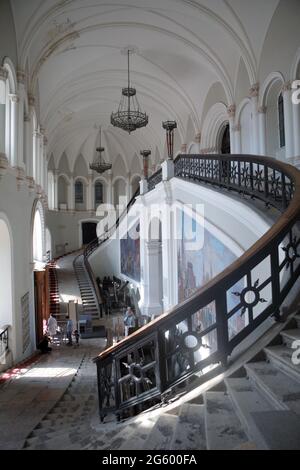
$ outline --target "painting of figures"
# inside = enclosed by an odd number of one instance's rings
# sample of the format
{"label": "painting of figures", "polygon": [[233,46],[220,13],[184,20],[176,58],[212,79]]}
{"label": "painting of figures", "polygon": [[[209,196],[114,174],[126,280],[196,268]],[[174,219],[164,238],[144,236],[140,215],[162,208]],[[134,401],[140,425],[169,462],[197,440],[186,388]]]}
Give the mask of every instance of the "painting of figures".
{"label": "painting of figures", "polygon": [[140,276],[141,278],[140,270],[140,248],[139,225],[139,221],[127,232],[127,236],[120,240],[121,266],[121,273],[127,277],[137,282],[140,282]]}

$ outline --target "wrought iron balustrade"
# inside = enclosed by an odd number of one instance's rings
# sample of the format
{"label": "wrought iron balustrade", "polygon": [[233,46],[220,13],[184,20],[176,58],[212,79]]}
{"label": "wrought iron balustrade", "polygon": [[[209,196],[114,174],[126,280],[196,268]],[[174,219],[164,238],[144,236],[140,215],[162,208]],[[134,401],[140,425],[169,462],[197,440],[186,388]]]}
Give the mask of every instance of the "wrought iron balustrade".
{"label": "wrought iron balustrade", "polygon": [[[211,184],[220,190],[230,190],[242,195],[247,195],[279,210],[282,214],[267,233],[230,266],[200,289],[190,298],[99,355],[95,360],[97,368],[100,418],[103,420],[108,411],[114,411],[119,416],[138,410],[165,396],[180,383],[192,378],[196,374],[206,380],[227,366],[228,360],[234,349],[270,316],[279,317],[281,306],[300,275],[300,172],[295,168],[270,158],[250,156],[222,156],[213,155],[187,156],[182,155],[175,160],[175,176],[199,183]],[[211,321],[207,324],[207,312],[209,312]]]}
{"label": "wrought iron balustrade", "polygon": [[151,191],[161,182],[162,182],[162,169],[160,169],[148,179],[148,190]]}

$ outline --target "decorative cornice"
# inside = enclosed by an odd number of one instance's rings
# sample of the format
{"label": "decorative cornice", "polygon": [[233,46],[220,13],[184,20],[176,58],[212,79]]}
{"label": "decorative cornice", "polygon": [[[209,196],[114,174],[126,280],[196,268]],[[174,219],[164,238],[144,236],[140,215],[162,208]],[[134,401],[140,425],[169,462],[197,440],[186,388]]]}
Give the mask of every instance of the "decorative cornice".
{"label": "decorative cornice", "polygon": [[20,99],[18,95],[16,94],[9,94],[9,98],[11,101],[11,102],[15,103],[19,103]]}
{"label": "decorative cornice", "polygon": [[233,104],[227,107],[227,113],[229,118],[234,118],[236,113],[236,106],[237,105]]}
{"label": "decorative cornice", "polygon": [[259,91],[260,87],[259,83],[256,83],[252,85],[249,91],[249,97],[254,98],[254,97],[258,97],[259,95]]}
{"label": "decorative cornice", "polygon": [[35,106],[35,96],[32,94],[28,94],[28,102],[29,106],[33,106],[31,107]]}
{"label": "decorative cornice", "polygon": [[8,72],[4,67],[0,66],[0,80],[5,81],[7,80],[8,76]]}
{"label": "decorative cornice", "polygon": [[285,82],[282,86],[282,89],[281,89],[283,93],[286,92],[291,91],[292,89],[292,85],[291,81],[289,81]]}
{"label": "decorative cornice", "polygon": [[187,143],[186,145],[185,143],[181,145],[181,152],[182,154],[186,154],[187,152]]}
{"label": "decorative cornice", "polygon": [[202,138],[201,132],[198,132],[195,137],[195,143],[196,143],[200,144],[201,142],[201,136]]}
{"label": "decorative cornice", "polygon": [[35,189],[35,181],[33,177],[26,177],[27,185],[28,185],[28,190],[29,188],[30,192],[33,192]]}
{"label": "decorative cornice", "polygon": [[0,179],[6,174],[9,164],[6,154],[2,153],[0,153]]}
{"label": "decorative cornice", "polygon": [[26,81],[26,74],[22,69],[18,69],[17,72],[17,80],[19,84],[25,85]]}
{"label": "decorative cornice", "polygon": [[258,109],[258,113],[261,114],[266,114],[267,110],[267,107],[265,106],[260,106]]}

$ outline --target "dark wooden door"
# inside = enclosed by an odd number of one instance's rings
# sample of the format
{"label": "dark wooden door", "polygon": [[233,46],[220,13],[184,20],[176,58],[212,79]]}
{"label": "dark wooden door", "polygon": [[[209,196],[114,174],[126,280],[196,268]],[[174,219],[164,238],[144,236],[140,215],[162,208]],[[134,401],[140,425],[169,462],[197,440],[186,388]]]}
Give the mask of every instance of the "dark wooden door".
{"label": "dark wooden door", "polygon": [[38,344],[41,340],[43,336],[43,327],[45,322],[47,322],[48,317],[48,313],[47,298],[48,300],[47,292],[46,271],[41,271],[39,272],[34,272],[34,282],[35,304],[35,312],[36,334],[36,343]]}
{"label": "dark wooden door", "polygon": [[96,230],[97,226],[97,223],[91,222],[85,222],[87,223],[82,223],[82,241],[83,245],[86,245],[90,243],[96,239],[97,238],[97,234]]}

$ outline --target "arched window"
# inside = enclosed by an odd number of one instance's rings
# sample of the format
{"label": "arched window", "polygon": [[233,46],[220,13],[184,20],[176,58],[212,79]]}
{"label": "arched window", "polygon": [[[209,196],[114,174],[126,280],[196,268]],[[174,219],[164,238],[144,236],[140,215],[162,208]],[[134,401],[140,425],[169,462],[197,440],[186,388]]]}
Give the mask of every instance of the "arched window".
{"label": "arched window", "polygon": [[33,260],[36,262],[42,262],[43,260],[43,231],[41,215],[38,209],[35,214],[34,220],[33,237]]}
{"label": "arched window", "polygon": [[282,93],[281,93],[278,98],[278,114],[279,130],[280,148],[284,148],[285,146],[285,125],[284,106],[284,101]]}
{"label": "arched window", "polygon": [[97,208],[98,205],[103,204],[104,200],[103,195],[103,184],[99,181],[98,180],[95,184],[95,207]]}
{"label": "arched window", "polygon": [[83,183],[79,180],[75,182],[75,203],[78,204],[83,204],[84,202],[84,198]]}

